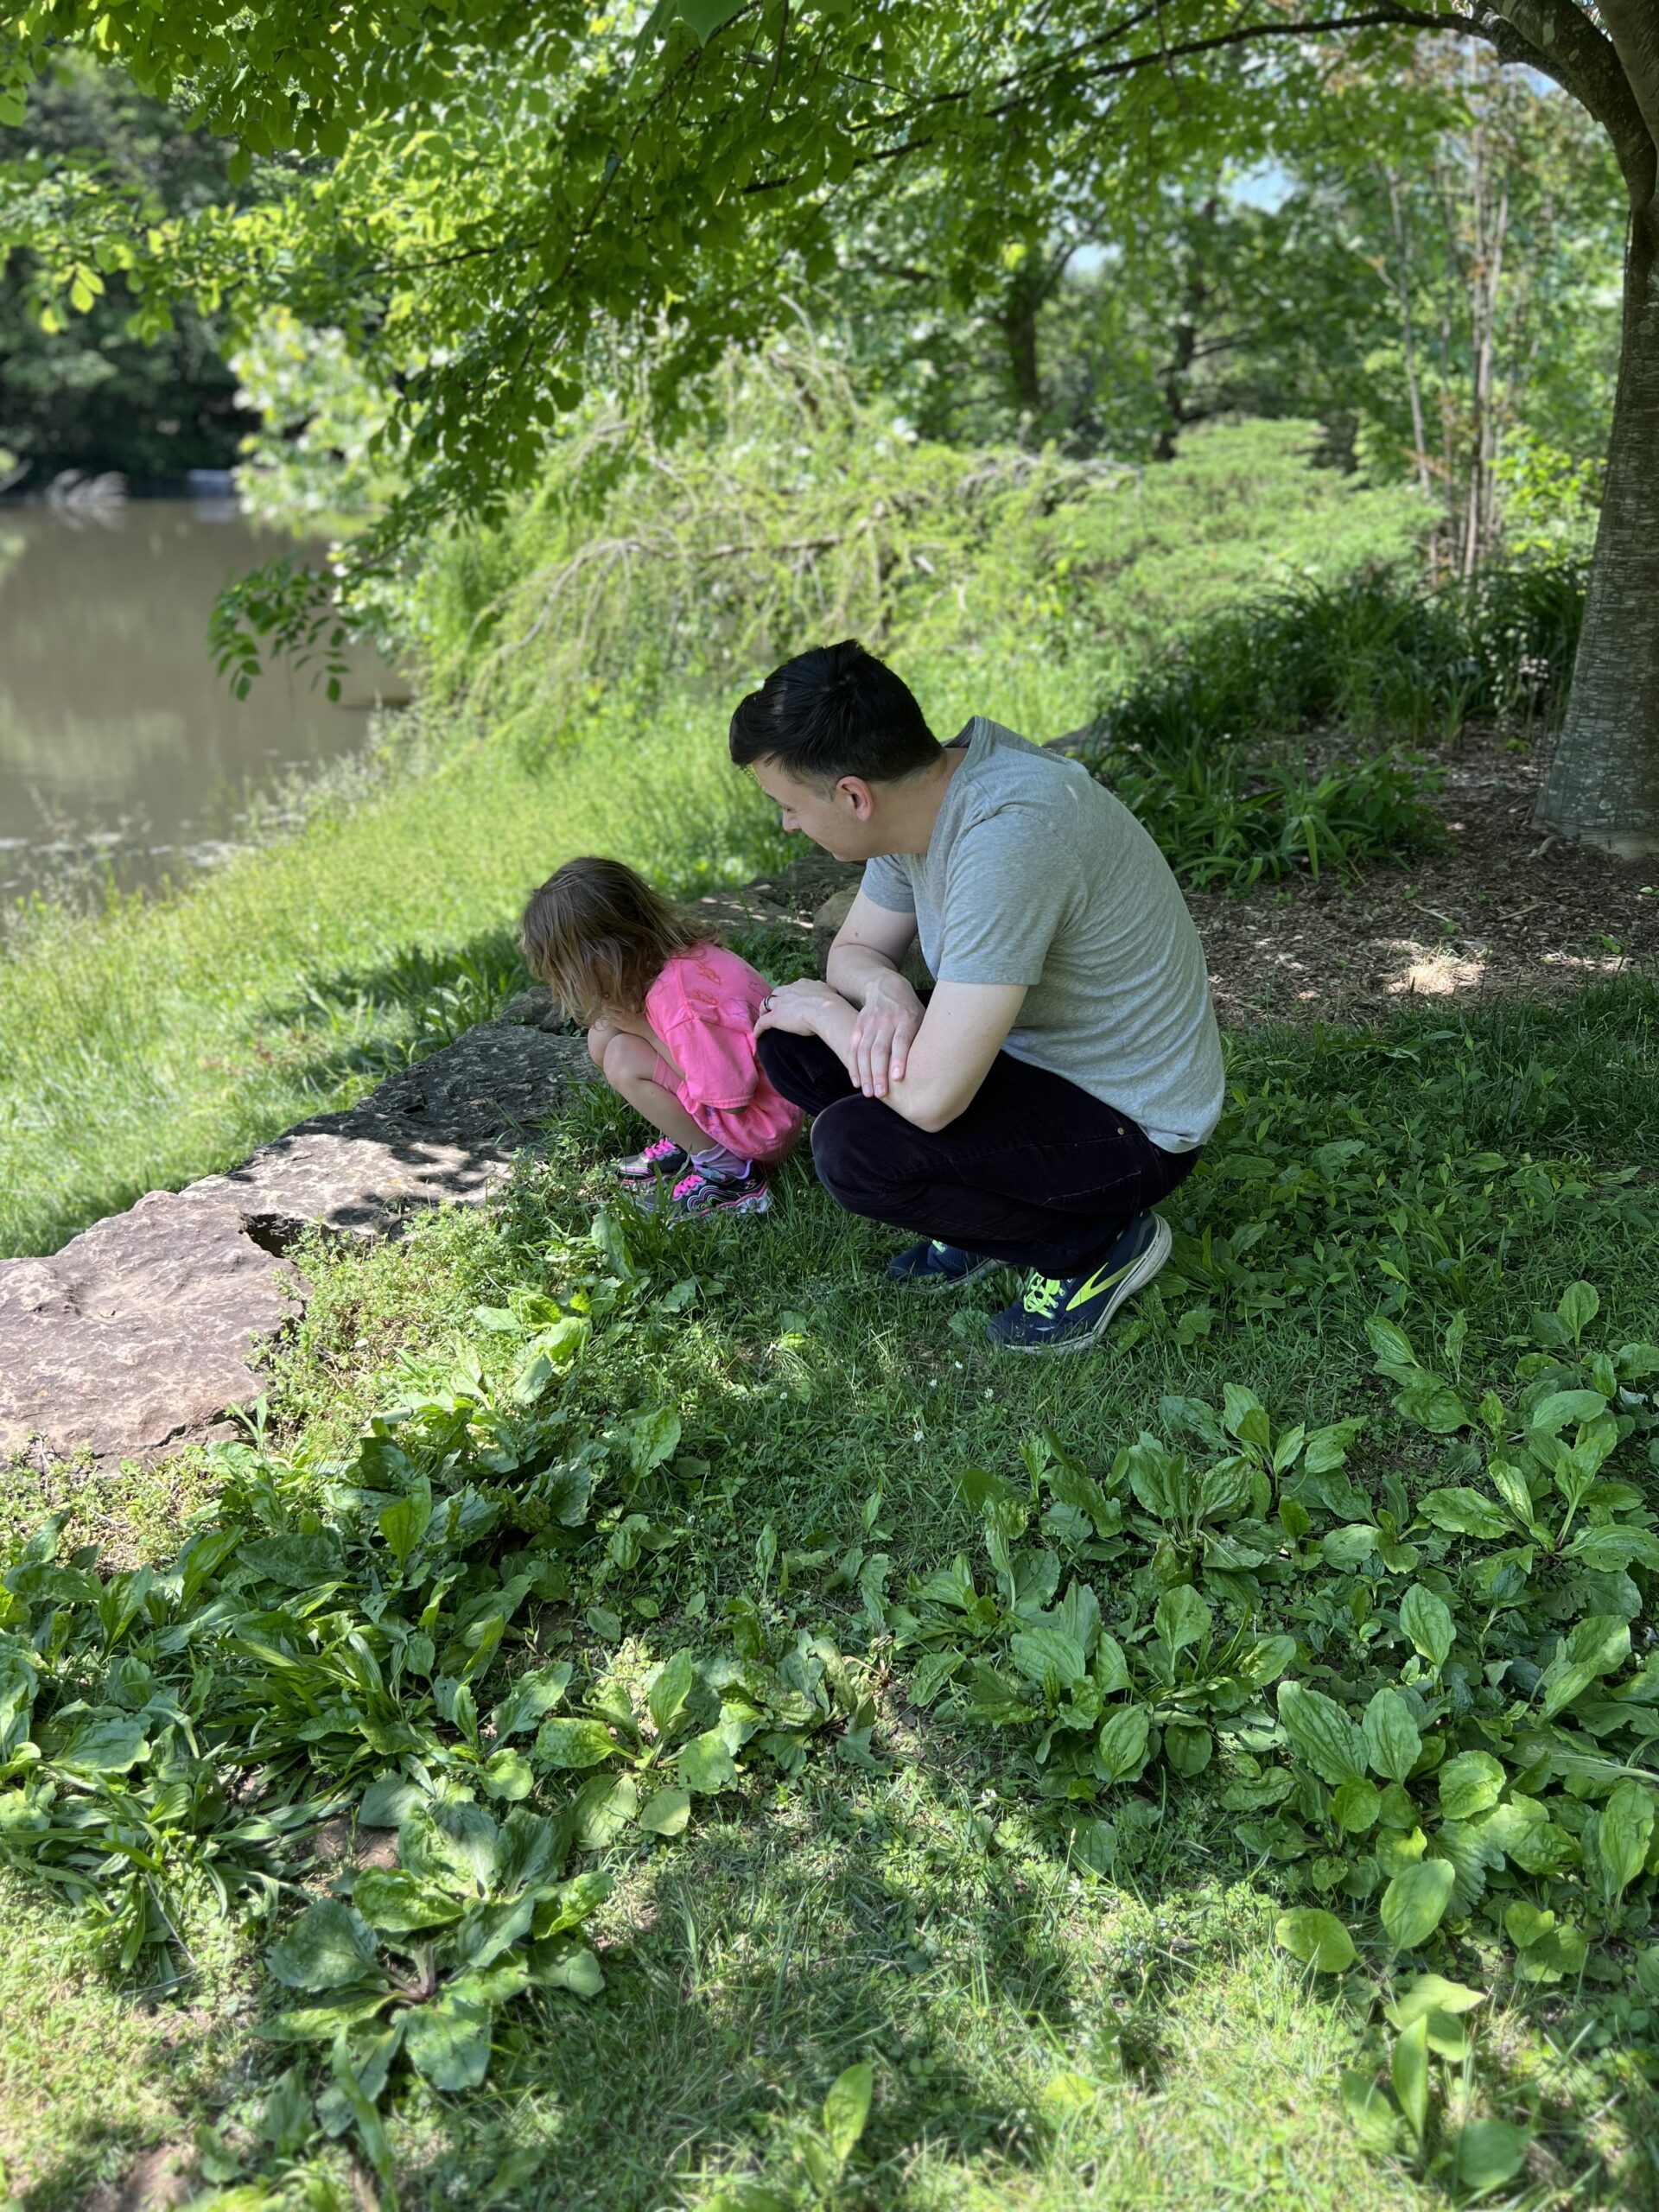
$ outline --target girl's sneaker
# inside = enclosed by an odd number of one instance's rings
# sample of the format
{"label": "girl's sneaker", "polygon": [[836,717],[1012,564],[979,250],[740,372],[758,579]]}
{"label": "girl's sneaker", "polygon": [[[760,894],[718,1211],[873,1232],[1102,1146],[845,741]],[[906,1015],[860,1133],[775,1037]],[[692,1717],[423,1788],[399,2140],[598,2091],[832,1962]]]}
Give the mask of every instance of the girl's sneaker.
{"label": "girl's sneaker", "polygon": [[690,1154],[671,1140],[661,1136],[639,1152],[615,1162],[613,1172],[625,1185],[650,1186],[660,1178],[671,1182],[683,1175],[690,1161]]}
{"label": "girl's sneaker", "polygon": [[760,1215],[769,1209],[769,1193],[765,1174],[753,1164],[742,1176],[724,1176],[694,1169],[675,1185],[666,1209],[670,1219],[682,1219],[718,1212]]}

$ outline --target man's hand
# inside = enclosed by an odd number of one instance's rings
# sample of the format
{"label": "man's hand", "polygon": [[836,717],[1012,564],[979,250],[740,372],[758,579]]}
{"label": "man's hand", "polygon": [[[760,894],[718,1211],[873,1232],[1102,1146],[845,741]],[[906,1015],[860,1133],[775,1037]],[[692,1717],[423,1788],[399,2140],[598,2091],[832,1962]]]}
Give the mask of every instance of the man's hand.
{"label": "man's hand", "polygon": [[758,1037],[772,1028],[802,1036],[822,1036],[820,1022],[823,1011],[833,1007],[849,1012],[845,1001],[826,983],[810,978],[778,987],[769,994],[754,1021],[753,1033]]}
{"label": "man's hand", "polygon": [[916,992],[906,979],[894,972],[874,976],[866,989],[863,1004],[852,1027],[849,1075],[866,1097],[885,1097],[890,1084],[903,1080],[912,1045],[922,1024],[925,1010]]}

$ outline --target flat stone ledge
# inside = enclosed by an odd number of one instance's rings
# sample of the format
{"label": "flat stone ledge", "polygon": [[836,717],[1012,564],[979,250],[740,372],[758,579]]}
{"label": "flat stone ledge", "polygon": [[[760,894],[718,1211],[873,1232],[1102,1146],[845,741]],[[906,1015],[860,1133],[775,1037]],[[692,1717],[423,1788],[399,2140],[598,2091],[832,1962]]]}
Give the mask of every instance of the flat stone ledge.
{"label": "flat stone ledge", "polygon": [[494,1194],[588,1063],[582,1039],[498,1021],[478,1027],[429,1059],[391,1076],[354,1108],[309,1120],[257,1150],[242,1166],[175,1192],[150,1192],[125,1212],[93,1225],[51,1258],[0,1262],[0,1463],[26,1452],[60,1459],[87,1452],[97,1462],[151,1457],[204,1438],[228,1411],[258,1396],[262,1350],[303,1311],[304,1281],[283,1251],[308,1225],[367,1237],[395,1234],[415,1211],[442,1203],[480,1204]]}
{"label": "flat stone ledge", "polygon": [[155,1454],[198,1436],[231,1408],[257,1396],[257,1350],[302,1310],[298,1270],[249,1236],[235,1206],[213,1195],[150,1192],[127,1212],[93,1225],[52,1257],[0,1263],[0,1461],[19,1455],[32,1445],[60,1459],[88,1452],[95,1460]]}
{"label": "flat stone ledge", "polygon": [[437,1054],[387,1078],[358,1106],[304,1122],[260,1148],[241,1166],[190,1186],[191,1192],[224,1198],[237,1207],[251,1236],[279,1251],[308,1225],[372,1236],[393,1232],[413,1210],[439,1203],[481,1204],[499,1189],[538,1126],[552,1117],[570,1083],[592,1072],[583,1038],[504,1020],[480,1025]]}

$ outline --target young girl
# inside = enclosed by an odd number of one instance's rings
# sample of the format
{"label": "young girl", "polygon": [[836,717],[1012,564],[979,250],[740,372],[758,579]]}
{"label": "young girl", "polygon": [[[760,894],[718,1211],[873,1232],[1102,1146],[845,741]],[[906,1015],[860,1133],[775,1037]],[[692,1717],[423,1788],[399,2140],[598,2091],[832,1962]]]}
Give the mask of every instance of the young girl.
{"label": "young girl", "polygon": [[765,1168],[785,1157],[799,1136],[804,1115],[774,1090],[757,1061],[752,1026],[770,987],[753,966],[707,938],[626,866],[607,858],[588,857],[567,862],[531,897],[523,917],[522,944],[527,963],[569,1016],[587,1024],[588,1050],[607,1081],[661,1135],[639,1153],[616,1164],[616,1171],[638,1203],[685,1216],[715,1211],[762,1213],[769,1205]]}

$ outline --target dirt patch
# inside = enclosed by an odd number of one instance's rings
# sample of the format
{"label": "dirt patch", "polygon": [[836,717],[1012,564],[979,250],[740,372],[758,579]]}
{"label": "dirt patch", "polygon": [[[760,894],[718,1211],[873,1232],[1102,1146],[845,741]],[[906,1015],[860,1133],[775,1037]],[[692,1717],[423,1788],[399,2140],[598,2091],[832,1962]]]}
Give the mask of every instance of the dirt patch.
{"label": "dirt patch", "polygon": [[1546,839],[1530,823],[1542,763],[1498,734],[1467,734],[1446,765],[1445,787],[1431,803],[1446,829],[1445,850],[1348,878],[1296,879],[1236,894],[1189,893],[1188,900],[1205,946],[1218,1015],[1229,1027],[1300,1019],[1352,1021],[1382,1017],[1425,998],[1462,1007],[1499,994],[1560,996],[1659,957],[1659,860],[1625,861],[1592,849]]}

